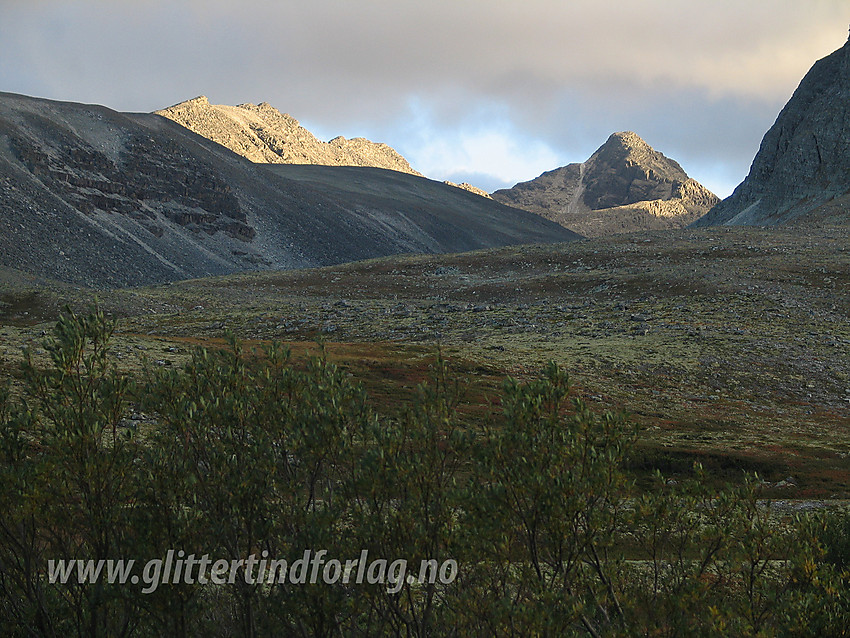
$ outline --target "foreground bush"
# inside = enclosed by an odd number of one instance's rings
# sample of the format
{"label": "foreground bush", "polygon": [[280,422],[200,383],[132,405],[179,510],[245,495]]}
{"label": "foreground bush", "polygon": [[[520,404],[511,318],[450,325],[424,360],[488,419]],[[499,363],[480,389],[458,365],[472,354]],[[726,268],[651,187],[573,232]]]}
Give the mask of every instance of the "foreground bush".
{"label": "foreground bush", "polygon": [[[429,381],[399,415],[373,415],[362,389],[321,354],[295,366],[279,344],[248,351],[233,337],[222,350],[198,349],[184,369],[151,371],[132,385],[112,364],[107,353],[113,325],[97,312],[86,317],[65,314],[45,345],[51,365],[42,371],[27,354],[17,398],[0,391],[0,634],[12,636],[300,636],[632,636],[845,636],[850,625],[850,518],[840,512],[783,521],[758,499],[757,482],[715,491],[701,476],[674,485],[658,475],[655,488],[639,492],[624,472],[638,434],[622,415],[597,415],[570,395],[568,376],[552,363],[538,381],[504,383],[501,418],[479,430],[460,426],[456,412],[464,393],[440,356]],[[453,578],[355,584],[337,574],[334,584],[246,579],[243,566],[233,584],[218,585],[176,578],[165,584],[48,582],[51,559],[159,560],[170,551],[231,561],[263,556],[293,562],[309,551],[326,550],[326,560],[369,557],[457,565]],[[154,415],[156,426],[141,432],[126,417],[133,408]]]}

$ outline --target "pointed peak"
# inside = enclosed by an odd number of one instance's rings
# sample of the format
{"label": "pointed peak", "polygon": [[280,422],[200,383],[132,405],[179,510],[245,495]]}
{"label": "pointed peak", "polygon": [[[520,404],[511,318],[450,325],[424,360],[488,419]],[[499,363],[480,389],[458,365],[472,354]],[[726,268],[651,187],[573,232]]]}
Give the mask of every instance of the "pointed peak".
{"label": "pointed peak", "polygon": [[668,158],[652,147],[637,134],[630,131],[612,133],[605,143],[594,154],[588,162],[592,164],[600,164],[613,166],[626,165],[638,165],[653,170],[658,174],[683,182],[687,177],[682,168],[674,161]]}

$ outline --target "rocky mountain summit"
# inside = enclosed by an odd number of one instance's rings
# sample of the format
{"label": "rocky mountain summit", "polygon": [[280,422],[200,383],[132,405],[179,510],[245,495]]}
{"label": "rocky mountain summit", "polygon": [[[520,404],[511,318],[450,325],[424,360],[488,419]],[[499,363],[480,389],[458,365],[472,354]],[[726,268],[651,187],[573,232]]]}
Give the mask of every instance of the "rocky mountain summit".
{"label": "rocky mountain summit", "polygon": [[204,95],[155,112],[155,113],[172,120],[200,135],[222,145],[256,163],[309,164],[333,166],[361,166],[383,168],[420,176],[400,154],[386,144],[372,142],[363,138],[347,139],[341,136],[325,142],[319,140],[295,119],[264,102],[258,105],[248,103],[236,106],[212,105]]}
{"label": "rocky mountain summit", "polygon": [[633,132],[614,133],[585,163],[572,164],[544,173],[536,179],[518,184],[511,188],[497,191],[492,195],[496,201],[534,212],[586,236],[601,236],[616,233],[684,227],[702,216],[719,201],[717,197],[686,174],[679,164],[655,150]]}
{"label": "rocky mountain summit", "polygon": [[0,266],[33,276],[95,287],[142,285],[250,270],[312,267],[404,253],[458,252],[505,245],[575,240],[576,235],[527,211],[513,209],[438,182],[392,170],[368,167],[315,166],[253,163],[222,146],[158,115],[119,113],[103,107],[52,101],[0,92]]}
{"label": "rocky mountain summit", "polygon": [[847,223],[850,219],[850,90],[850,39],[845,46],[814,64],[764,137],[747,177],[729,197],[715,207],[694,225],[701,226],[722,224],[737,225],[771,225],[785,223]]}

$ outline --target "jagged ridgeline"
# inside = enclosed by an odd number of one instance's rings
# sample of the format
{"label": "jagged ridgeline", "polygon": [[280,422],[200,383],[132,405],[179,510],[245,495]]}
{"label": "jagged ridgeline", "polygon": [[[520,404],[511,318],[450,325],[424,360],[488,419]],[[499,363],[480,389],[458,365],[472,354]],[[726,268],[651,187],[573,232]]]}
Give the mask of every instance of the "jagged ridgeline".
{"label": "jagged ridgeline", "polygon": [[602,236],[616,233],[684,227],[703,215],[720,200],[716,196],[686,174],[679,164],[655,150],[633,132],[614,133],[585,163],[572,164],[544,173],[536,179],[493,193],[493,198],[497,201],[534,212],[565,227],[587,236]]}

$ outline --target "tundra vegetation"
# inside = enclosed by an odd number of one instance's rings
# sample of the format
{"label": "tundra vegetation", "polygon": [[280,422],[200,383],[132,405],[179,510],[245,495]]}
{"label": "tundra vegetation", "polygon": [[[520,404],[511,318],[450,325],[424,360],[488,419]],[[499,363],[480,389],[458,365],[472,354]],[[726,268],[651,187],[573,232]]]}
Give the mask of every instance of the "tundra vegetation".
{"label": "tundra vegetation", "polygon": [[[391,413],[376,412],[363,388],[321,351],[298,361],[281,344],[244,345],[231,336],[224,348],[197,348],[182,367],[154,367],[132,377],[118,370],[108,348],[115,325],[98,310],[81,316],[67,311],[44,342],[49,366],[26,355],[13,387],[0,394],[0,634],[8,636],[634,636],[846,636],[850,631],[850,517],[839,509],[787,516],[760,497],[758,476],[720,488],[699,469],[675,482],[659,474],[638,484],[630,472],[638,430],[625,415],[593,411],[571,392],[567,372],[551,363],[535,381],[506,379],[499,393],[497,417],[472,425],[462,420],[463,383],[438,351],[428,380]],[[325,549],[330,557],[355,558],[363,551],[386,558],[457,560],[458,576],[451,584],[403,582],[396,592],[382,584],[323,584],[169,584],[143,594],[144,584],[50,584],[46,572],[49,559],[155,559],[171,549],[235,560],[262,553],[293,561],[307,549]],[[150,422],[131,418],[136,411],[154,415]]]}

